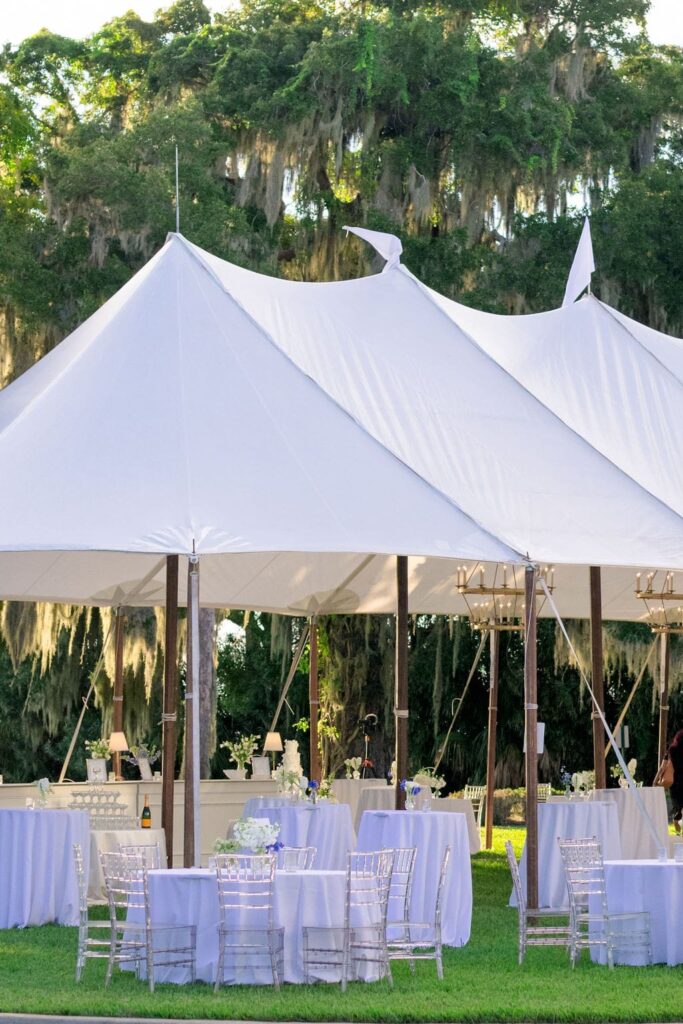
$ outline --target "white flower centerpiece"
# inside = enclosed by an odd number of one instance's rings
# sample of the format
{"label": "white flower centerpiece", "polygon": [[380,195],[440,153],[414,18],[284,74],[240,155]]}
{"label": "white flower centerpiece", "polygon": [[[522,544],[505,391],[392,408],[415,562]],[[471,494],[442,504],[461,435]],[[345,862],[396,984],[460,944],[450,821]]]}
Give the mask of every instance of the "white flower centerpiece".
{"label": "white flower centerpiece", "polygon": [[353,779],[357,780],[360,779],[360,770],[362,762],[362,758],[358,756],[345,759],[344,763],[345,773],[345,779]]}
{"label": "white flower centerpiece", "polygon": [[237,769],[228,769],[224,772],[227,778],[234,781],[240,781],[246,779],[246,766],[251,760],[252,756],[257,750],[260,736],[255,734],[238,735],[235,740],[223,742],[220,746],[228,750],[230,754],[230,758],[237,765]]}
{"label": "white flower centerpiece", "polygon": [[276,852],[284,846],[278,839],[280,831],[280,825],[271,821],[267,818],[259,818],[250,817],[237,821],[233,829],[234,839],[239,849],[251,851],[256,854],[263,854],[269,852]]}
{"label": "white flower centerpiece", "polygon": [[[616,764],[610,769],[611,777],[617,779],[619,787],[627,789],[629,785],[628,781],[625,776],[620,764]],[[638,783],[636,779],[637,760],[633,758],[627,762],[628,770],[633,780],[638,786],[642,786],[642,782]]]}
{"label": "white flower centerpiece", "polygon": [[441,776],[437,775],[435,769],[431,767],[422,767],[413,775],[413,780],[420,788],[422,793],[419,804],[422,810],[431,810],[431,799],[439,797],[441,791],[446,785],[445,779]]}
{"label": "white flower centerpiece", "polygon": [[51,791],[51,784],[47,778],[43,776],[43,778],[36,780],[35,784],[37,792],[36,805],[37,807],[42,808],[46,807]]}
{"label": "white flower centerpiece", "polygon": [[587,798],[591,791],[595,789],[595,772],[592,770],[585,771],[574,773],[571,780],[574,793],[582,797]]}

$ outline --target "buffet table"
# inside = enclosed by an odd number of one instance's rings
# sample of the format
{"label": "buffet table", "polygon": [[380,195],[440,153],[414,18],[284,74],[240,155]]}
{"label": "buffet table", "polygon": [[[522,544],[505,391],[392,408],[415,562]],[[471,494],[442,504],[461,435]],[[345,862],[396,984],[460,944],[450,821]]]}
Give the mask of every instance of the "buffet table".
{"label": "buffet table", "polygon": [[431,923],[434,919],[435,903],[441,865],[446,847],[451,846],[451,855],[442,911],[442,932],[444,945],[462,946],[469,940],[472,914],[472,884],[468,832],[465,814],[415,811],[366,811],[361,820],[358,836],[358,851],[370,851],[385,848],[417,848],[414,872],[410,917],[412,921]]}
{"label": "buffet table", "polygon": [[87,874],[90,854],[90,835],[88,814],[80,811],[32,809],[0,810],[0,928],[23,927],[53,923],[76,926],[79,916],[79,904],[73,845],[80,844]]}
{"label": "buffet table", "polygon": [[355,835],[351,819],[350,807],[346,804],[334,804],[327,802],[309,803],[305,801],[284,801],[280,798],[266,798],[249,799],[244,808],[243,817],[267,817],[270,821],[280,825],[279,839],[288,847],[300,847],[313,846],[317,850],[313,865],[318,870],[345,870],[347,865],[347,853],[355,848]]}

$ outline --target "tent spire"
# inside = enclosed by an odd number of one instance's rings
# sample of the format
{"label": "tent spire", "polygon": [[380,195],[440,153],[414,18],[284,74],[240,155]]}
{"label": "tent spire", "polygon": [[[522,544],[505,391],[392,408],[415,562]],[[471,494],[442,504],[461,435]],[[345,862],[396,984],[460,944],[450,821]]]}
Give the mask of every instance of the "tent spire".
{"label": "tent spire", "polygon": [[175,147],[175,201],[176,223],[176,233],[180,234],[180,216],[179,193],[179,157],[178,146],[176,142]]}
{"label": "tent spire", "polygon": [[591,276],[595,268],[589,217],[585,217],[582,231],[568,278],[562,306],[568,306],[578,299],[586,288],[591,295]]}

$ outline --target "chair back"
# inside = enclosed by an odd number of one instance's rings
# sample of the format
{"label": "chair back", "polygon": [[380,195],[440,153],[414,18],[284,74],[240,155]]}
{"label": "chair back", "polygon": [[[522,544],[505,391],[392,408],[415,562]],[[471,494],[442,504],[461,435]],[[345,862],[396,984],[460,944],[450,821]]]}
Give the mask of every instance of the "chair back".
{"label": "chair back", "polygon": [[486,786],[475,786],[467,784],[464,790],[464,798],[470,800],[472,807],[478,826],[481,827],[483,818],[483,814],[486,794]]}
{"label": "chair back", "polygon": [[[274,854],[238,854],[228,853],[215,856],[219,906],[223,926],[272,927],[273,911],[273,892],[276,862]],[[248,914],[248,923],[242,922],[239,917],[243,913]]]}
{"label": "chair back", "polygon": [[277,869],[285,871],[291,871],[310,870],[313,866],[317,852],[317,848],[313,846],[305,847],[283,847],[277,854]]}
{"label": "chair back", "polygon": [[100,858],[110,911],[110,920],[116,919],[118,910],[126,911],[140,909],[145,912],[145,921],[149,919],[149,905],[147,883],[147,872],[142,858],[117,852],[100,852]]}
{"label": "chair back", "polygon": [[537,786],[537,799],[539,803],[542,802],[544,803],[548,801],[551,795],[551,783],[539,783]]}
{"label": "chair back", "polygon": [[79,911],[82,918],[85,913],[86,919],[88,914],[87,883],[85,872],[81,845],[75,842],[72,847],[76,874],[79,903]]}
{"label": "chair back", "polygon": [[526,903],[518,864],[511,840],[506,840],[505,845],[506,853],[509,866],[512,877],[514,890],[520,915],[524,914],[526,907]]}
{"label": "chair back", "polygon": [[408,921],[411,901],[414,869],[417,850],[414,846],[410,848],[398,848],[388,851],[393,855],[390,879],[388,916],[390,920]]}
{"label": "chair back", "polygon": [[557,838],[562,858],[569,897],[570,912],[575,915],[588,912],[591,899],[599,900],[602,913],[607,914],[606,888],[601,843],[594,837],[591,838],[569,839]]}
{"label": "chair back", "polygon": [[386,923],[393,857],[393,849],[367,852],[348,852],[347,857],[347,866],[345,924],[346,928],[359,924],[366,924],[370,919],[373,924]]}
{"label": "chair back", "polygon": [[147,844],[119,844],[119,852],[127,856],[132,856],[143,860],[144,865],[147,870],[157,870],[161,868],[161,851],[159,842]]}
{"label": "chair back", "polygon": [[451,853],[451,849],[448,845],[444,852],[440,871],[435,904],[435,925],[438,929],[441,924],[442,912],[445,889],[448,877],[448,871]]}

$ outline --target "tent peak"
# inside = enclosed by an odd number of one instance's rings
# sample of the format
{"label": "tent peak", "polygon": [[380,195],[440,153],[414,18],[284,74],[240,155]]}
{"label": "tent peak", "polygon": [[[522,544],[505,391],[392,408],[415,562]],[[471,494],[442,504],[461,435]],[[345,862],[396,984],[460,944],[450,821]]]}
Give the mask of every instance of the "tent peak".
{"label": "tent peak", "polygon": [[400,258],[402,251],[402,244],[399,238],[391,233],[381,232],[353,226],[344,225],[343,229],[354,234],[372,246],[386,261],[384,272],[400,264]]}

